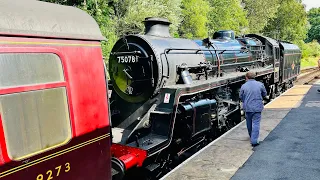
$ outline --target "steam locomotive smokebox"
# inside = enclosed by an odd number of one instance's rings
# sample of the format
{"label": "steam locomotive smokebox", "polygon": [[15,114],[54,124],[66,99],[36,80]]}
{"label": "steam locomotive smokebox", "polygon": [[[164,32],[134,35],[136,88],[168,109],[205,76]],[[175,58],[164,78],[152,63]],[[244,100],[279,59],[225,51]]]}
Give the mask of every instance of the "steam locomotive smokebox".
{"label": "steam locomotive smokebox", "polygon": [[[188,67],[197,67],[200,63],[204,63],[205,59],[202,52],[196,50],[201,50],[196,43],[188,39],[174,38],[170,37],[169,28],[170,23],[167,19],[154,17],[145,18],[145,35],[137,34],[127,35],[117,41],[110,54],[109,63],[109,72],[111,81],[115,92],[122,99],[127,102],[136,103],[143,103],[154,97],[159,93],[161,88],[172,85],[176,85],[177,77],[177,66],[184,64]],[[130,112],[132,113],[136,111],[138,106],[135,103],[132,108],[126,106],[126,110],[119,110],[122,112],[128,112],[128,114],[121,113],[122,119],[130,116]],[[190,83],[191,79],[186,79],[186,83]],[[128,109],[131,109],[129,113]]]}
{"label": "steam locomotive smokebox", "polygon": [[168,20],[168,19],[163,18],[149,17],[144,19],[146,20],[142,22],[146,23],[145,24],[145,35],[155,36],[164,37],[171,37],[169,30],[169,25],[171,24]]}

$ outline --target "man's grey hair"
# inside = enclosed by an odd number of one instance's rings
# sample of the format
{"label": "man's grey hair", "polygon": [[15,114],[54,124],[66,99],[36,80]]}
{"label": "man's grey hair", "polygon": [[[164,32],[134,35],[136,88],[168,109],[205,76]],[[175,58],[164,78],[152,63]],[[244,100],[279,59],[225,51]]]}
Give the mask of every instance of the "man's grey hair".
{"label": "man's grey hair", "polygon": [[246,77],[249,79],[254,79],[256,75],[254,72],[250,72],[250,71],[246,73]]}

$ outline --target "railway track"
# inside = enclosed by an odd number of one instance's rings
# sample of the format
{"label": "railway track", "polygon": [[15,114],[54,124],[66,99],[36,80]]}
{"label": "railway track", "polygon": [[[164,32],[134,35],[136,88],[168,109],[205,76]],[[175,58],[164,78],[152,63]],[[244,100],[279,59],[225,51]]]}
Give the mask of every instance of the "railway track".
{"label": "railway track", "polygon": [[317,67],[308,67],[300,70],[300,74],[309,72],[320,69]]}
{"label": "railway track", "polygon": [[320,71],[318,67],[313,67],[311,68],[303,69],[295,82],[295,85],[306,85],[314,83],[320,76]]}

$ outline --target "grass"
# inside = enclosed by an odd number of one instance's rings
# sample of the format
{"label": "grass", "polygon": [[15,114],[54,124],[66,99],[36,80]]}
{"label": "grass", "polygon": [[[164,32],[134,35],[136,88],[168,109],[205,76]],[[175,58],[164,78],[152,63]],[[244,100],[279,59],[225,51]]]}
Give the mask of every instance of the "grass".
{"label": "grass", "polygon": [[313,67],[318,66],[317,60],[318,61],[320,57],[306,57],[308,58],[303,58],[301,61],[301,68]]}

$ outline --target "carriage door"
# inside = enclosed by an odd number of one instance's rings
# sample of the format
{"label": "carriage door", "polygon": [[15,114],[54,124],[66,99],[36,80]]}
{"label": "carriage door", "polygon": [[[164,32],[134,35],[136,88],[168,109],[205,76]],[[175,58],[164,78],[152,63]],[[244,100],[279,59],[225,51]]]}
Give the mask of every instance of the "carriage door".
{"label": "carriage door", "polygon": [[279,77],[280,61],[280,51],[279,47],[275,47],[274,54],[274,82],[278,82],[279,81]]}

